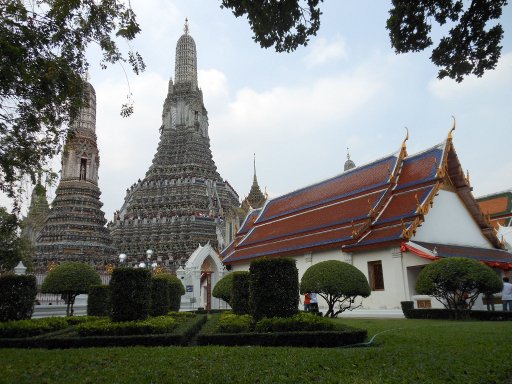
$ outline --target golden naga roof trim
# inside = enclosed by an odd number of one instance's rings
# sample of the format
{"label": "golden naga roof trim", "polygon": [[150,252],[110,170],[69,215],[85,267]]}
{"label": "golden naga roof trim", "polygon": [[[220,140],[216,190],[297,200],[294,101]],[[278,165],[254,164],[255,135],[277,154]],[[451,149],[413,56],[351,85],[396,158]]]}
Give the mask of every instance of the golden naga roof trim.
{"label": "golden naga roof trim", "polygon": [[450,140],[454,139],[453,138],[453,132],[456,128],[456,120],[454,116],[452,114],[453,123],[451,128],[448,134],[448,135],[447,139]]}

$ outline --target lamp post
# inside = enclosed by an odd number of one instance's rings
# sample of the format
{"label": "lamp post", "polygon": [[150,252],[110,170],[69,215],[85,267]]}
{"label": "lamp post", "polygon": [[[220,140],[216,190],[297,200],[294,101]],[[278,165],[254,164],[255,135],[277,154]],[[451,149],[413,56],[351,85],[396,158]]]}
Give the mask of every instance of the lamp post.
{"label": "lamp post", "polygon": [[[146,268],[154,270],[158,267],[158,265],[156,261],[151,262],[152,258],[154,252],[150,249],[149,248],[146,252],[146,263],[145,261],[141,261],[140,263],[134,265],[134,268]],[[119,255],[119,257],[120,265],[124,265],[128,258],[126,254],[123,253]]]}

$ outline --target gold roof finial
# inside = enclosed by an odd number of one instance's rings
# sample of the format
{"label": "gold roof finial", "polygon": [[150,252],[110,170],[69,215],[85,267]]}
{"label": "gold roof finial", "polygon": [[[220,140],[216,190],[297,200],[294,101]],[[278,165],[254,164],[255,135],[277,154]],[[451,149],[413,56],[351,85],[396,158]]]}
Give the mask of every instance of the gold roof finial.
{"label": "gold roof finial", "polygon": [[189,32],[189,29],[188,18],[185,19],[184,32],[187,36]]}
{"label": "gold roof finial", "polygon": [[456,128],[456,120],[454,116],[452,114],[453,123],[448,135],[448,140],[452,140],[453,136],[452,135],[453,132]]}
{"label": "gold roof finial", "polygon": [[406,136],[403,141],[402,144],[402,151],[404,152],[404,156],[407,156],[406,146],[406,142],[409,138],[409,131],[407,127],[405,127],[406,131]]}

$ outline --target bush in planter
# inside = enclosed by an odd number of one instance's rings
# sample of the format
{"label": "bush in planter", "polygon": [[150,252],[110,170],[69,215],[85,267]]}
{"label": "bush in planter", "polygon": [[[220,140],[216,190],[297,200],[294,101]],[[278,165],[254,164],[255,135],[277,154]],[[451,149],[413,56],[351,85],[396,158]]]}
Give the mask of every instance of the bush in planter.
{"label": "bush in planter", "polygon": [[168,313],[170,308],[169,285],[167,279],[163,278],[159,278],[158,275],[151,278],[151,310],[150,312],[151,316],[160,316],[164,315]]}
{"label": "bush in planter", "polygon": [[149,270],[141,268],[128,268],[124,267],[114,269],[112,273],[112,277],[110,282],[112,310],[111,319],[116,322],[138,320],[143,320],[147,318],[149,314],[150,308],[151,280],[151,274]]}
{"label": "bush in planter", "polygon": [[248,272],[240,272],[236,274],[233,274],[232,287],[231,295],[230,304],[234,313],[238,315],[250,314],[250,276]]}
{"label": "bush in planter", "polygon": [[30,319],[33,312],[35,298],[37,293],[37,289],[35,276],[31,275],[19,275],[7,274],[0,277],[0,321],[4,321]]}
{"label": "bush in planter", "polygon": [[289,317],[295,315],[298,311],[299,297],[298,271],[295,265],[295,260],[287,258],[279,258],[267,259],[262,259],[253,261],[250,266],[250,303],[254,318],[258,320],[264,317]]}
{"label": "bush in planter", "polygon": [[111,303],[110,286],[106,285],[96,285],[90,287],[88,295],[87,308],[87,316],[110,316],[111,312]]}

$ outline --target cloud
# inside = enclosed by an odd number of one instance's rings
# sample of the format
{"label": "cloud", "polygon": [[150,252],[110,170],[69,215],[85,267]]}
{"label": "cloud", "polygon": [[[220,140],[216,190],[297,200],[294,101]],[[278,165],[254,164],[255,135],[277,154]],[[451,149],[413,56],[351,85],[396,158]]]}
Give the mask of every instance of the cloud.
{"label": "cloud", "polygon": [[207,106],[208,110],[224,109],[229,100],[229,91],[227,79],[223,72],[216,69],[200,70],[199,68],[198,73],[198,83],[203,92],[205,105]]}
{"label": "cloud", "polygon": [[510,90],[512,86],[512,51],[502,56],[495,70],[487,71],[481,79],[474,76],[469,77],[459,83],[451,79],[446,79],[441,80],[435,79],[431,80],[428,86],[429,91],[437,98],[443,100],[459,100],[467,98],[477,98],[481,100],[485,98],[485,95],[495,94],[496,88],[507,88]]}
{"label": "cloud", "polygon": [[345,41],[341,37],[337,36],[330,42],[324,38],[315,38],[311,44],[310,53],[303,59],[308,67],[314,67],[322,65],[330,61],[345,59],[347,56],[347,50]]}
{"label": "cloud", "polygon": [[224,113],[215,116],[217,126],[226,131],[269,133],[280,135],[315,130],[323,124],[339,123],[354,115],[383,88],[383,80],[365,69],[357,72],[322,78],[310,83],[291,86],[277,86],[268,90],[260,92],[250,88],[245,88],[238,91],[234,99],[229,105]]}

